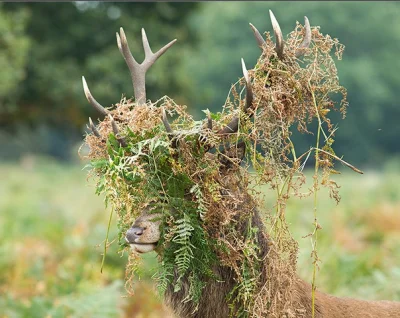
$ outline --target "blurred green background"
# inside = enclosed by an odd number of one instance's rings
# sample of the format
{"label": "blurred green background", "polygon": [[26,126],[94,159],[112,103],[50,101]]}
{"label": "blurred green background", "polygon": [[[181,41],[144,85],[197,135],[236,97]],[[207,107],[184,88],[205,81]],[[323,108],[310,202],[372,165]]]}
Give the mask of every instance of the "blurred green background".
{"label": "blurred green background", "polygon": [[[129,73],[116,45],[115,32],[123,26],[134,55],[140,61],[144,56],[141,43],[140,28],[145,27],[153,51],[175,38],[179,40],[150,70],[147,77],[148,98],[154,100],[166,95],[187,106],[196,119],[202,118],[202,109],[220,110],[231,86],[241,75],[240,57],[244,58],[248,67],[253,67],[260,53],[248,24],[252,23],[261,31],[272,31],[267,9],[273,10],[285,35],[294,29],[296,20],[303,24],[303,16],[307,14],[312,26],[321,26],[321,31],[339,39],[346,47],[343,60],[337,63],[341,82],[348,90],[349,107],[346,120],[339,122],[334,147],[337,154],[367,172],[361,176],[345,170],[335,179],[341,186],[342,201],[337,207],[324,191],[320,196],[320,222],[324,228],[320,235],[319,254],[322,261],[317,283],[321,289],[339,296],[354,296],[370,299],[400,299],[400,224],[400,108],[398,96],[400,61],[400,2],[282,2],[127,3],[76,2],[72,3],[0,3],[0,302],[0,317],[169,317],[154,292],[150,279],[156,262],[155,254],[146,255],[134,297],[124,297],[124,267],[128,256],[116,254],[116,246],[110,246],[105,269],[100,273],[101,253],[109,215],[101,198],[94,195],[93,180],[88,183],[77,152],[85,132],[88,117],[99,117],[87,102],[82,90],[81,75],[85,76],[93,95],[103,106],[118,102],[123,94],[130,98],[133,94]],[[299,273],[305,280],[311,281],[311,243],[302,237],[312,230],[312,201],[298,200],[289,204],[288,211],[294,236],[300,241]],[[296,136],[296,146],[307,151],[314,136]],[[113,222],[111,238],[117,233]]]}

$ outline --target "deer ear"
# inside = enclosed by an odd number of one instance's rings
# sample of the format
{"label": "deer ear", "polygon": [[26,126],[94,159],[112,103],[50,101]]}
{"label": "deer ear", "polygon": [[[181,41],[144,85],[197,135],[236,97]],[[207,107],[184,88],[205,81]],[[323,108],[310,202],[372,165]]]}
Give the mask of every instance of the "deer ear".
{"label": "deer ear", "polygon": [[224,149],[221,152],[218,156],[218,158],[221,164],[228,168],[232,167],[232,163],[240,164],[243,159],[245,155],[245,150],[246,146],[244,142],[243,141]]}

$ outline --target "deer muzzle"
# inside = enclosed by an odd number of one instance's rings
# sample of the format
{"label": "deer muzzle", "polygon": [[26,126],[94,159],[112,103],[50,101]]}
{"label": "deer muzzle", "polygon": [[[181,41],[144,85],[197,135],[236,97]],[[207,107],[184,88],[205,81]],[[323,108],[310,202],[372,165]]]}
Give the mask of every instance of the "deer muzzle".
{"label": "deer muzzle", "polygon": [[128,243],[133,251],[140,253],[145,253],[153,251],[156,248],[158,241],[154,242],[150,242],[146,239],[144,233],[145,235],[146,228],[133,226],[126,232],[125,239]]}

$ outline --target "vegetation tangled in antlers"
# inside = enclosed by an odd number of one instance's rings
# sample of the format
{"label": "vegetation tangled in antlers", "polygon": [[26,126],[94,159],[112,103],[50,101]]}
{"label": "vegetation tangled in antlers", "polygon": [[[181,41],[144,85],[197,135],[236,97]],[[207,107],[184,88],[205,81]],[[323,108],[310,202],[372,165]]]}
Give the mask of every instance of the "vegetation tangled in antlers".
{"label": "vegetation tangled in antlers", "polygon": [[[90,128],[93,133],[86,136],[85,142],[90,147],[91,173],[98,177],[97,193],[105,193],[106,199],[118,214],[119,242],[121,250],[127,247],[123,236],[134,220],[150,203],[155,212],[162,214],[162,236],[158,280],[161,291],[174,282],[176,292],[182,288],[180,279],[186,275],[191,283],[187,298],[196,302],[200,297],[206,278],[218,279],[211,269],[217,261],[233,269],[237,277],[237,285],[231,292],[229,300],[234,316],[273,314],[279,316],[289,308],[291,279],[294,275],[297,256],[297,244],[291,237],[285,221],[285,204],[291,194],[300,195],[298,189],[304,181],[301,170],[311,151],[315,151],[316,162],[323,170],[321,184],[329,187],[334,198],[339,201],[336,183],[329,178],[333,171],[333,160],[341,160],[334,153],[332,147],[335,129],[328,116],[330,111],[339,108],[344,117],[347,105],[345,89],[339,85],[336,67],[330,54],[333,49],[337,59],[341,58],[343,46],[329,36],[321,34],[318,27],[311,28],[306,17],[304,26],[298,24],[284,42],[277,20],[270,12],[277,45],[271,39],[270,34],[266,32],[266,39],[250,24],[262,53],[253,70],[247,71],[242,59],[243,77],[233,85],[222,112],[214,113],[206,111],[207,119],[196,121],[186,112],[186,108],[165,96],[154,102],[146,101],[145,84],[145,72],[175,41],[171,42],[154,54],[151,50],[145,33],[142,29],[143,45],[146,57],[142,64],[138,64],[132,56],[122,27],[117,37],[119,50],[128,64],[134,85],[135,99],[123,99],[111,108],[104,108],[93,98],[83,77],[84,90],[88,100],[105,118],[96,125],[90,118]],[[277,191],[276,212],[266,216],[270,225],[271,245],[268,255],[268,263],[259,258],[255,229],[244,232],[236,226],[238,219],[250,218],[252,210],[261,204],[255,185],[267,184]],[[315,118],[318,122],[317,145],[304,154],[298,155],[291,139],[291,128],[296,127],[301,132],[309,133],[308,126]],[[135,271],[136,255],[132,254],[127,269],[129,283]],[[332,96],[338,92],[342,97],[337,108]],[[319,189],[317,175],[311,193]],[[245,165],[239,165],[244,154]],[[179,276],[174,281],[174,268]],[[257,173],[249,173],[250,165]],[[170,124],[166,117],[175,118]]]}

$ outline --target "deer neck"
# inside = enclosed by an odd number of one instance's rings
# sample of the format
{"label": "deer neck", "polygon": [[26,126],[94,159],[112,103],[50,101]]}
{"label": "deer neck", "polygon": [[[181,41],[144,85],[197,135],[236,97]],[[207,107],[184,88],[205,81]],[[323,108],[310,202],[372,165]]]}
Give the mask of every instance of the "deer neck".
{"label": "deer neck", "polygon": [[[167,304],[175,313],[180,318],[200,318],[230,317],[230,310],[227,303],[227,299],[229,294],[236,285],[236,275],[232,269],[221,265],[216,265],[214,269],[215,274],[221,279],[209,279],[203,291],[202,297],[197,305],[185,299],[190,287],[190,283],[186,278],[182,285],[182,289],[178,292],[174,292],[173,286],[170,286],[165,293],[165,299]],[[400,302],[382,301],[368,301],[349,298],[341,298],[329,295],[316,290],[315,295],[314,317],[319,318],[377,317],[384,318],[391,318],[400,317]],[[312,317],[312,288],[310,284],[295,276],[292,283],[289,297],[290,297],[291,308],[288,317],[300,317],[307,318]],[[259,213],[256,209],[252,217],[252,225],[259,227],[258,236],[258,242],[260,246],[260,256],[266,261],[268,261],[269,241]]]}
{"label": "deer neck", "polygon": [[[400,317],[400,302],[388,301],[369,301],[343,297],[337,297],[315,290],[315,318],[330,318],[365,317],[372,318],[376,317],[383,318],[391,318]],[[297,279],[294,286],[293,301],[294,306],[301,305],[304,307],[304,313],[295,317],[312,317],[312,289],[311,285],[298,278]]]}
{"label": "deer neck", "polygon": [[[207,282],[203,290],[202,295],[198,304],[184,300],[189,291],[190,287],[190,283],[188,279],[184,279],[180,290],[176,293],[172,284],[168,287],[165,294],[165,302],[175,313],[177,317],[184,318],[188,317],[195,318],[200,318],[231,317],[228,305],[228,297],[237,283],[237,276],[232,268],[220,264],[216,264],[213,269],[214,274],[219,279],[211,278],[206,278]],[[260,259],[264,259],[268,251],[268,242],[260,216],[256,209],[250,218],[252,227],[258,227],[257,237],[258,243],[260,247],[259,251]],[[239,229],[247,230],[249,220],[238,224]]]}

